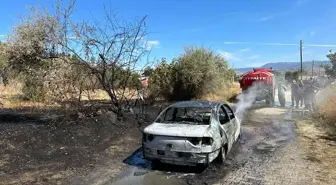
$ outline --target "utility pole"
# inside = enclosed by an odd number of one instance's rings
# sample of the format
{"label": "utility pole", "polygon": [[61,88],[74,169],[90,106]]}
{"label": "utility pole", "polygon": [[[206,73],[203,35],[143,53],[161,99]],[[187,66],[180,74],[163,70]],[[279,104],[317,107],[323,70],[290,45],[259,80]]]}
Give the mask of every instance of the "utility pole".
{"label": "utility pole", "polygon": [[319,75],[318,75],[320,78],[321,74],[321,66],[319,66]]}
{"label": "utility pole", "polygon": [[302,40],[300,40],[300,60],[301,70],[300,68],[301,72],[301,80],[303,80],[302,74],[303,76],[303,70],[302,57]]}
{"label": "utility pole", "polygon": [[312,78],[314,75],[314,59],[312,62]]}

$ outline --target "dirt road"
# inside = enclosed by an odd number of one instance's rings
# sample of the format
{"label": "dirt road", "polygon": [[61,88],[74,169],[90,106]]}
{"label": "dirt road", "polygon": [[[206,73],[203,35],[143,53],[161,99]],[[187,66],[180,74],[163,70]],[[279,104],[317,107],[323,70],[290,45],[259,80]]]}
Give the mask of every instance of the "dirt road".
{"label": "dirt road", "polygon": [[[160,164],[159,166],[153,166],[150,161],[143,159],[141,148],[137,149],[133,154],[124,159],[122,163],[112,159],[105,167],[98,169],[80,180],[72,181],[72,184],[100,184],[152,185],[157,184],[259,184],[318,184],[324,182],[323,171],[318,163],[308,157],[309,149],[301,146],[297,132],[294,119],[299,119],[302,113],[276,107],[263,107],[260,105],[255,105],[253,109],[249,113],[243,124],[243,137],[230,154],[225,165],[216,164],[212,164],[207,168],[194,168]],[[117,181],[113,182],[118,172],[126,168],[128,168],[120,174]]]}

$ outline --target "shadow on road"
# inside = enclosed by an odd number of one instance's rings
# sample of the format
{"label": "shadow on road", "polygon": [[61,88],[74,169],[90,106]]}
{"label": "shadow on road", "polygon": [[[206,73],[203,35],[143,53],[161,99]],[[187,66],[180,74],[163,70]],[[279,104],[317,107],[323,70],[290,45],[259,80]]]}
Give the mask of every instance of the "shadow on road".
{"label": "shadow on road", "polygon": [[199,174],[206,170],[206,167],[200,166],[186,166],[174,165],[166,164],[158,162],[152,163],[154,162],[145,159],[142,153],[143,150],[141,146],[141,148],[137,149],[134,153],[122,161],[124,163],[134,167],[142,168],[152,170],[167,172],[187,173],[194,173]]}

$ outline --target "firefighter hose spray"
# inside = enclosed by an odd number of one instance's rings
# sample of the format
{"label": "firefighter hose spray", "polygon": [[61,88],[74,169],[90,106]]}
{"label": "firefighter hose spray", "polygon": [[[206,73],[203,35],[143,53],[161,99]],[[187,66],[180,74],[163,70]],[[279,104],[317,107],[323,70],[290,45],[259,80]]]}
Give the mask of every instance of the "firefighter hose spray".
{"label": "firefighter hose spray", "polygon": [[238,103],[237,101],[236,108],[236,116],[241,120],[243,120],[245,112],[250,108],[251,108],[256,99],[256,98],[258,94],[258,84],[256,83],[251,87],[247,90],[247,91],[240,94],[237,97]]}

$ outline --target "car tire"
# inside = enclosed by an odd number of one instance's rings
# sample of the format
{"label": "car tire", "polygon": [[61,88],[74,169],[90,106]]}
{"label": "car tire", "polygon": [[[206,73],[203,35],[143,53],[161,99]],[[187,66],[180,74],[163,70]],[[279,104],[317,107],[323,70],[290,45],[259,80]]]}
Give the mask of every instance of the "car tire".
{"label": "car tire", "polygon": [[220,150],[218,158],[218,161],[222,164],[224,164],[226,159],[226,150],[224,146],[220,149]]}
{"label": "car tire", "polygon": [[157,168],[161,166],[162,164],[160,160],[151,160],[152,166],[152,168],[156,169]]}

